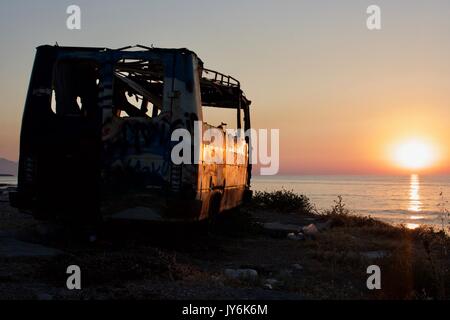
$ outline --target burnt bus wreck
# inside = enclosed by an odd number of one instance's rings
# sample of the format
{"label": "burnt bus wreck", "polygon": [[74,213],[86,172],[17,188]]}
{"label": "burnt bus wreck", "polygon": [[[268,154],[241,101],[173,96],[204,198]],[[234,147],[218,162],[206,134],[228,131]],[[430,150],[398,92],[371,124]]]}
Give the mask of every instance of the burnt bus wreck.
{"label": "burnt bus wreck", "polygon": [[[250,197],[251,164],[249,160],[249,139],[233,140],[234,146],[224,145],[224,149],[242,147],[245,152],[244,163],[206,163],[204,159],[208,145],[202,141],[199,149],[192,148],[192,157],[198,157],[198,162],[175,164],[171,159],[171,152],[175,142],[171,141],[171,133],[180,127],[193,134],[195,122],[199,120],[204,129],[213,127],[204,120],[204,109],[223,108],[235,112],[236,129],[250,129],[250,101],[246,99],[236,79],[204,68],[203,63],[194,52],[184,49],[164,49],[139,46],[118,49],[42,46],[37,49],[22,120],[18,184],[17,192],[10,195],[11,204],[39,219],[98,221],[113,218],[167,221],[195,221],[202,220],[238,206]],[[225,137],[224,123],[217,127]]]}

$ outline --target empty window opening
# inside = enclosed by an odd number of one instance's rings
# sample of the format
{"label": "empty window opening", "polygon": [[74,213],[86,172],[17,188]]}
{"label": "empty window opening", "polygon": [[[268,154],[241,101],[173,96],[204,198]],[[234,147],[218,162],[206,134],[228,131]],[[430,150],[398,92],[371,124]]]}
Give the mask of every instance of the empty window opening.
{"label": "empty window opening", "polygon": [[[81,60],[63,60],[56,63],[53,81],[54,95],[52,93],[52,99],[55,98],[54,105],[54,111],[57,115],[70,116],[87,116],[94,113],[97,107],[97,103],[99,88],[98,73],[98,69],[95,63],[91,61]],[[52,108],[53,111],[53,103]]]}
{"label": "empty window opening", "polygon": [[[217,127],[221,127],[224,129],[238,129],[238,110],[230,108],[220,108],[216,107],[204,106],[203,109],[203,117],[204,121],[213,126]],[[242,118],[241,121],[242,123]]]}
{"label": "empty window opening", "polygon": [[162,64],[158,62],[144,60],[128,59],[123,59],[117,63],[115,70],[114,89],[114,102],[115,114],[120,117],[154,117],[158,115],[162,109],[163,101],[164,74]]}

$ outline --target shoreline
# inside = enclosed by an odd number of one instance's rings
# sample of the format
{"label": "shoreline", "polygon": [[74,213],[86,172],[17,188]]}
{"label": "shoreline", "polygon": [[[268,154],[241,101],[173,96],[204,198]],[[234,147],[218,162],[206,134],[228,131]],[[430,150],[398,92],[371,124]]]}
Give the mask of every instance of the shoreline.
{"label": "shoreline", "polygon": [[[416,215],[423,216],[423,219],[415,220],[408,220],[406,216],[403,218],[390,218],[392,219],[385,218],[375,211],[369,210],[371,211],[362,213],[363,210],[356,210],[350,209],[349,212],[351,214],[360,217],[370,217],[382,222],[386,223],[395,227],[402,227],[415,224],[414,228],[426,227],[432,227],[435,231],[439,231],[443,228],[441,222],[432,222],[432,221],[424,223],[420,221],[422,220],[433,219],[433,217],[427,219],[427,215],[433,214],[435,216],[442,214],[442,213],[436,210],[434,211],[427,211],[411,212],[405,209],[393,209],[388,211],[397,214],[411,214]],[[17,184],[11,183],[0,183],[0,191],[6,191],[10,188],[17,188]],[[322,207],[316,210],[319,211],[326,211],[327,208]],[[255,192],[271,192],[273,191],[268,191],[252,190]],[[448,227],[445,233],[450,234],[450,231]],[[403,220],[403,222],[399,222],[394,220]],[[304,196],[310,198],[309,194]],[[281,190],[289,190],[284,188]],[[333,200],[332,204],[333,203],[337,200]],[[348,201],[345,198],[344,201]],[[315,203],[313,207],[316,207]],[[447,223],[447,225],[450,221],[450,219]]]}

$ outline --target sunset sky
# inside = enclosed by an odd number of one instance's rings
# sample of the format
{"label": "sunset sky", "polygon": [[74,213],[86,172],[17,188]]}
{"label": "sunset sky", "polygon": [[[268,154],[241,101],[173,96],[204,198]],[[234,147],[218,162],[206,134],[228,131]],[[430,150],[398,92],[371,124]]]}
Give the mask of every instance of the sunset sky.
{"label": "sunset sky", "polygon": [[[242,1],[49,1],[1,1],[0,6],[0,77],[1,81],[0,156],[17,161],[20,123],[36,45],[58,43],[62,46],[101,46],[116,48],[139,43],[159,47],[186,47],[196,52],[208,67],[233,75],[240,80],[253,108],[252,121],[255,128],[280,128],[281,173],[336,174],[354,173],[395,174],[412,171],[394,160],[396,152],[409,141],[422,141],[434,154],[423,173],[450,173],[450,1],[417,1],[405,0],[389,1],[373,0],[335,1]],[[370,32],[366,27],[366,7],[374,3],[381,7],[382,30]],[[71,4],[80,5],[82,12],[82,29],[73,31],[66,29],[66,7]]]}

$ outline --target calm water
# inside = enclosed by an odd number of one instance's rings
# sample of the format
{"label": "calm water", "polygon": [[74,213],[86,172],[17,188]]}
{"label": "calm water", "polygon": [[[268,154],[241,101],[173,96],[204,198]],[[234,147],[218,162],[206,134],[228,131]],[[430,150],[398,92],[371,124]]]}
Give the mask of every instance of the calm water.
{"label": "calm water", "polygon": [[[326,209],[332,206],[338,195],[342,196],[349,209],[356,214],[367,215],[392,223],[402,223],[413,229],[423,223],[440,227],[442,223],[442,216],[439,204],[446,200],[450,201],[450,176],[426,176],[412,175],[410,176],[281,176],[252,177],[252,189],[262,191],[278,190],[284,188],[308,196],[319,210]],[[10,184],[14,185],[18,182],[16,177],[0,177],[0,190],[3,184]],[[446,208],[450,210],[450,204],[447,204]],[[443,197],[439,196],[442,191]]]}
{"label": "calm water", "polygon": [[[252,190],[269,191],[283,188],[308,196],[318,209],[325,209],[332,206],[338,195],[342,196],[349,209],[356,214],[367,215],[392,223],[402,223],[411,228],[415,228],[422,224],[442,226],[442,213],[440,203],[446,200],[450,200],[450,176],[426,176],[412,175],[410,176],[290,176],[256,177],[252,180]],[[450,210],[449,203],[446,208]],[[443,197],[439,196],[442,191]]]}

